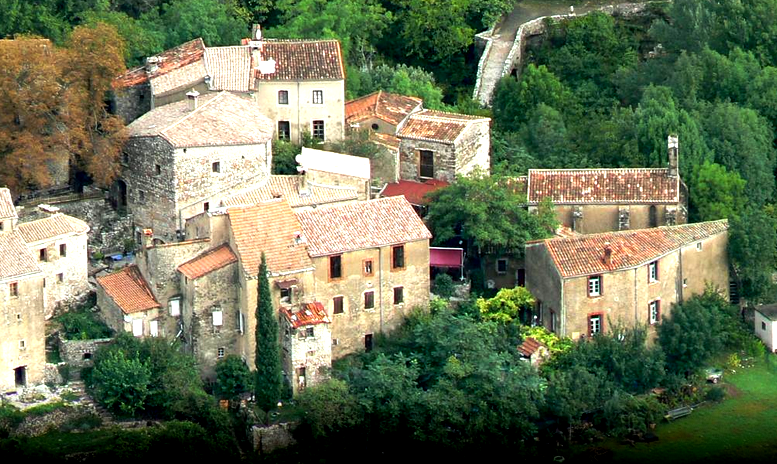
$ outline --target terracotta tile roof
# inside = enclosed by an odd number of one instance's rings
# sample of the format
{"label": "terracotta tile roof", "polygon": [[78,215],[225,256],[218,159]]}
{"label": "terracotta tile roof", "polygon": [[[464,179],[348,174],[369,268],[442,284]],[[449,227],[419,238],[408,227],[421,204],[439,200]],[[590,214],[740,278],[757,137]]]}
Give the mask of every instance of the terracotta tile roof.
{"label": "terracotta tile roof", "polygon": [[371,133],[370,136],[370,140],[378,144],[382,145],[390,150],[398,151],[400,144],[400,140],[396,136],[388,134],[378,133]]}
{"label": "terracotta tile roof", "polygon": [[231,207],[227,210],[237,252],[247,275],[257,276],[262,252],[266,255],[268,270],[273,273],[279,273],[310,269],[314,266],[307,252],[307,245],[302,237],[298,238],[302,232],[302,227],[287,202],[283,200],[276,200],[249,207]]}
{"label": "terracotta tile roof", "polygon": [[211,76],[211,85],[213,89],[243,92],[248,92],[250,89],[251,73],[251,53],[249,47],[245,46],[227,46],[225,47],[208,47],[205,52],[205,64],[209,76]]}
{"label": "terracotta tile roof", "polygon": [[191,112],[188,108],[189,102],[185,100],[172,103],[155,108],[131,123],[128,127],[131,137],[142,137],[159,136],[164,138],[175,148],[206,146],[245,145],[264,144],[272,138],[275,124],[262,113],[260,106],[250,99],[242,97],[226,92],[200,94],[198,108]]}
{"label": "terracotta tile roof", "polygon": [[417,109],[423,104],[421,98],[400,95],[386,92],[380,90],[367,95],[350,101],[345,103],[345,119],[347,123],[355,123],[372,118],[378,118],[388,123],[396,126],[401,122],[412,112]]}
{"label": "terracotta tile roof", "polygon": [[395,183],[391,183],[387,184],[381,195],[384,197],[388,197],[404,195],[409,202],[414,205],[424,205],[428,203],[428,200],[424,198],[426,194],[449,185],[449,183],[441,180],[430,179],[422,183],[413,181],[401,180]]}
{"label": "terracotta tile roof", "polygon": [[97,278],[97,282],[125,314],[129,314],[146,311],[152,309],[161,307],[155,298],[148,284],[141,274],[137,265],[131,265],[117,272]]}
{"label": "terracotta tile roof", "polygon": [[539,348],[545,345],[533,338],[529,337],[524,340],[522,344],[518,347],[518,351],[525,357],[529,357],[535,353]]}
{"label": "terracotta tile roof", "polygon": [[143,83],[148,82],[149,78],[153,79],[202,60],[205,52],[205,45],[201,38],[198,38],[153,56],[159,60],[158,66],[156,70],[152,72],[147,72],[144,66],[137,67],[129,70],[114,80],[113,84],[115,88],[119,88],[133,86]]}
{"label": "terracotta tile roof", "polygon": [[0,219],[11,218],[17,217],[17,215],[12,198],[10,192],[9,188],[0,188]]}
{"label": "terracotta tile roof", "polygon": [[667,168],[655,168],[653,169],[587,169],[529,170],[528,183],[528,200],[530,204],[537,203],[547,196],[556,204],[566,204],[669,203],[679,203],[679,177],[671,177]]}
{"label": "terracotta tile roof", "polygon": [[30,253],[20,232],[17,230],[12,232],[4,232],[0,233],[0,280],[5,280],[17,277],[41,272],[37,264],[35,257]]}
{"label": "terracotta tile roof", "polygon": [[262,57],[265,60],[273,59],[276,63],[275,73],[269,74],[262,74],[257,70],[255,74],[256,79],[260,81],[296,81],[341,80],[345,78],[345,73],[340,45],[337,40],[292,40],[264,39]]}
{"label": "terracotta tile roof", "polygon": [[298,312],[293,312],[287,307],[281,307],[280,312],[295,329],[304,326],[322,324],[331,322],[323,306],[320,302],[304,303]]}
{"label": "terracotta tile roof", "polygon": [[301,154],[296,157],[297,163],[306,170],[314,170],[355,177],[367,180],[371,178],[370,162],[369,158],[355,156],[338,153],[333,152],[302,147]]}
{"label": "terracotta tile roof", "polygon": [[206,69],[204,59],[173,70],[167,73],[154,77],[150,79],[152,94],[155,96],[161,96],[183,90],[189,90],[189,88],[203,82],[208,74]]}
{"label": "terracotta tile roof", "polygon": [[[568,277],[599,274],[641,266],[683,246],[727,231],[728,225],[726,220],[714,221],[656,228],[594,234],[565,238],[556,238],[539,241],[529,242],[527,246],[536,246],[545,244],[561,276]],[[604,250],[608,243],[611,250],[611,263],[607,265],[604,259]]]}
{"label": "terracotta tile roof", "polygon": [[424,110],[420,112],[411,114],[402,128],[398,131],[397,135],[400,139],[405,138],[410,139],[425,140],[449,143],[454,143],[459,136],[473,123],[478,122],[490,122],[489,118],[437,111],[429,110]]}
{"label": "terracotta tile roof", "polygon": [[24,223],[18,223],[18,229],[26,243],[33,243],[53,238],[64,235],[77,234],[84,234],[89,231],[89,227],[87,223],[74,217],[62,214],[55,214],[46,218]]}
{"label": "terracotta tile roof", "polygon": [[309,245],[308,250],[311,256],[322,256],[357,250],[422,240],[431,238],[431,234],[405,197],[399,196],[334,206],[295,213],[298,217]]}
{"label": "terracotta tile roof", "polygon": [[294,175],[270,175],[260,187],[252,187],[236,194],[222,201],[223,206],[253,205],[277,198],[284,198],[292,208],[358,200],[358,195],[356,189],[350,187],[321,185],[308,182],[308,195],[299,195],[299,188],[300,176]]}
{"label": "terracotta tile roof", "polygon": [[196,279],[208,274],[213,271],[220,269],[239,260],[227,243],[211,249],[210,249],[186,262],[176,268],[189,279]]}

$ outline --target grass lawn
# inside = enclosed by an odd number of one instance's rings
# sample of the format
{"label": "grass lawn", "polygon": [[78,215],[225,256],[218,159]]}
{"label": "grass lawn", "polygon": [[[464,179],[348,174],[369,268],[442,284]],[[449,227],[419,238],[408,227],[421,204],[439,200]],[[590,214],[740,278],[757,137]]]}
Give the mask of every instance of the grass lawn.
{"label": "grass lawn", "polygon": [[656,430],[659,441],[652,443],[638,443],[634,446],[624,445],[614,442],[605,442],[604,447],[612,451],[605,459],[610,462],[632,462],[658,464],[681,462],[685,463],[734,462],[777,462],[777,356],[769,355],[750,368],[738,369],[736,373],[727,372],[724,376],[724,382],[734,387],[733,394],[719,404],[701,406],[690,415],[671,423],[661,423]]}

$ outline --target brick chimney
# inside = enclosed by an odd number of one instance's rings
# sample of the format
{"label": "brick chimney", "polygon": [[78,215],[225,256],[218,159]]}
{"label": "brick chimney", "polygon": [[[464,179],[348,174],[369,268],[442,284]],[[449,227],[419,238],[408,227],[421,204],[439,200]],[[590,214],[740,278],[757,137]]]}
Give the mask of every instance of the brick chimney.
{"label": "brick chimney", "polygon": [[188,101],[188,107],[189,111],[193,111],[197,109],[198,107],[198,98],[200,94],[194,89],[190,90],[192,91],[186,93],[186,94]]}
{"label": "brick chimney", "polygon": [[612,265],[612,257],[613,251],[611,246],[609,242],[605,242],[604,249],[604,254],[603,258],[604,260],[604,264],[608,267]]}
{"label": "brick chimney", "polygon": [[668,170],[669,176],[673,177],[677,177],[679,171],[678,167],[679,155],[679,140],[677,135],[672,134],[668,136],[668,160],[669,166]]}

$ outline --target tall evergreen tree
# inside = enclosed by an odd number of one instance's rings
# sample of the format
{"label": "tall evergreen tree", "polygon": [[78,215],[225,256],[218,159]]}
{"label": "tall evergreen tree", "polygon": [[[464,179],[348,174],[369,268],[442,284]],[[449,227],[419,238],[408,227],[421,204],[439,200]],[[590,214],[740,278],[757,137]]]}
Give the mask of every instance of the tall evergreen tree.
{"label": "tall evergreen tree", "polygon": [[271,297],[265,256],[262,252],[258,278],[258,291],[256,317],[257,321],[255,334],[256,342],[255,362],[256,368],[256,380],[254,384],[256,401],[257,405],[264,411],[268,411],[276,405],[281,396],[282,380],[278,324]]}

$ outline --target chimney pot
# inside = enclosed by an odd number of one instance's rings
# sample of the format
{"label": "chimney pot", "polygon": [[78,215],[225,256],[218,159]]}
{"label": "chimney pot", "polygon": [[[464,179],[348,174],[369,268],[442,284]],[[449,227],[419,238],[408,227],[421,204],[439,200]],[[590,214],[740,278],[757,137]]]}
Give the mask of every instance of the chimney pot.
{"label": "chimney pot", "polygon": [[672,134],[667,137],[668,149],[668,160],[669,166],[668,170],[669,176],[673,177],[677,177],[679,172],[678,166],[679,156],[679,140],[677,135]]}
{"label": "chimney pot", "polygon": [[612,262],[612,257],[613,251],[611,247],[609,242],[605,242],[604,251],[604,261],[605,265],[610,266],[611,266]]}
{"label": "chimney pot", "polygon": [[198,105],[198,98],[200,94],[194,89],[191,90],[191,91],[186,94],[188,101],[188,107],[190,111],[193,111],[197,109]]}

